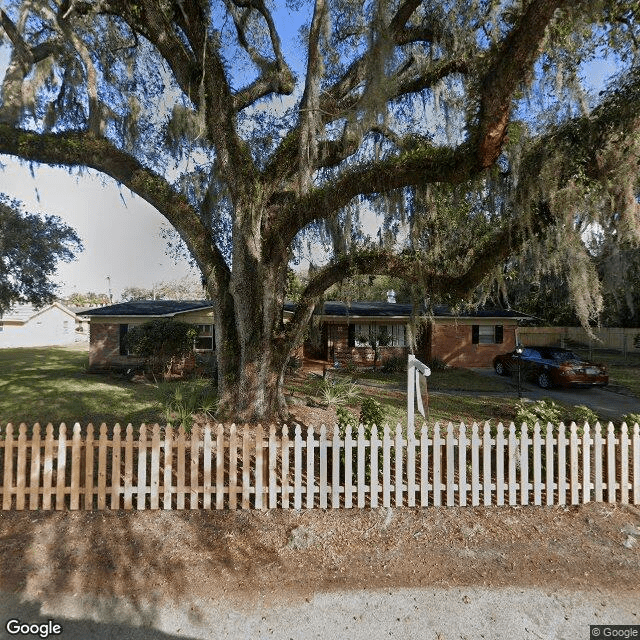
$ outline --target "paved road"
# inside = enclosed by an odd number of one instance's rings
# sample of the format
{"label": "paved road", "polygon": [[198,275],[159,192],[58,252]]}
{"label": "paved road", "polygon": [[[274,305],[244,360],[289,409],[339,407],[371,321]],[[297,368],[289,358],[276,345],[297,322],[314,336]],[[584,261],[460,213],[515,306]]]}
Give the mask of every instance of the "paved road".
{"label": "paved road", "polygon": [[[522,382],[522,396],[534,400],[547,398],[573,405],[584,405],[592,409],[607,419],[616,420],[622,415],[630,413],[640,413],[640,399],[632,396],[620,393],[610,388],[593,388],[571,389],[557,388],[546,390],[528,382]],[[478,373],[491,377],[498,377],[492,369],[473,369]],[[517,393],[517,384],[513,382],[513,393]],[[509,378],[503,379],[509,382]]]}
{"label": "paved road", "polygon": [[49,619],[62,626],[62,634],[51,637],[66,640],[176,640],[180,639],[225,640],[273,639],[278,640],[373,640],[392,638],[400,640],[532,640],[589,639],[589,624],[640,625],[640,615],[637,594],[630,595],[517,588],[468,588],[447,589],[402,589],[378,591],[356,591],[320,593],[307,600],[278,599],[270,603],[258,600],[244,605],[225,601],[201,600],[160,604],[156,602],[147,608],[140,602],[133,604],[125,598],[114,599],[60,595],[50,602],[24,601],[14,594],[0,593],[0,638],[39,637],[9,635],[5,629],[6,622],[13,617],[29,623],[46,623]]}

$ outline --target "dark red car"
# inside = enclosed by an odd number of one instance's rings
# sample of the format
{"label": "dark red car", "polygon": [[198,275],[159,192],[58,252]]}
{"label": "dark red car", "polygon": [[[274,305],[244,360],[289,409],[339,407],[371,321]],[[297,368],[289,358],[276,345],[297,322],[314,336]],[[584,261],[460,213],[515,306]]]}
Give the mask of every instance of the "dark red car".
{"label": "dark red car", "polygon": [[[567,387],[578,386],[604,386],[608,384],[609,378],[605,366],[585,361],[579,356],[569,350],[553,347],[524,347],[520,356],[520,370],[522,378],[535,381],[539,386],[546,389],[555,386]],[[509,353],[496,356],[493,362],[496,373],[500,375],[510,375],[517,374],[518,368],[518,353],[514,351]]]}

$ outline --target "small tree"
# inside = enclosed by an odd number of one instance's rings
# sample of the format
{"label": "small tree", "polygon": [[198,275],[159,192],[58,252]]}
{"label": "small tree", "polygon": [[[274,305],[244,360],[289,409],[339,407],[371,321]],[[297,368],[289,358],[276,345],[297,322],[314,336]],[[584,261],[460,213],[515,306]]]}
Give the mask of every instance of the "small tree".
{"label": "small tree", "polygon": [[197,328],[190,324],[169,319],[156,319],[132,328],[128,332],[125,340],[127,349],[137,355],[145,358],[145,364],[152,373],[162,373],[164,378],[168,374],[171,364],[175,358],[186,356],[194,351],[194,342],[197,336]]}

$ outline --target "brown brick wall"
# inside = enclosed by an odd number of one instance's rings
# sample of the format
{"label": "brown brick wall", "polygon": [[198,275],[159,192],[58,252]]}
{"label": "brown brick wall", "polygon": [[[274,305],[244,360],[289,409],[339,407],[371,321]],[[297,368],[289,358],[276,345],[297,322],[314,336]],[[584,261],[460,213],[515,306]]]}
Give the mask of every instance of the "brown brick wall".
{"label": "brown brick wall", "polygon": [[100,369],[115,365],[124,365],[133,364],[143,361],[133,356],[121,356],[119,352],[119,323],[100,323],[90,322],[90,331],[89,369]]}
{"label": "brown brick wall", "polygon": [[515,349],[515,325],[504,324],[503,342],[499,344],[472,344],[472,324],[443,324],[435,323],[432,328],[431,337],[431,356],[442,360],[451,366],[460,367],[490,367],[495,356]]}

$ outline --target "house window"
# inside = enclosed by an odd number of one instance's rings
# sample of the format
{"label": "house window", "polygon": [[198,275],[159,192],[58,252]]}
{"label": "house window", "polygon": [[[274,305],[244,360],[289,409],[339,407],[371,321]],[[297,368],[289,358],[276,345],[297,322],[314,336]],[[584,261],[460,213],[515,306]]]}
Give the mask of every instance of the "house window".
{"label": "house window", "polygon": [[503,325],[472,325],[472,344],[501,344],[503,341]]}
{"label": "house window", "polygon": [[4,328],[4,324],[1,320],[0,322],[0,332],[2,332]]}
{"label": "house window", "polygon": [[215,348],[214,326],[210,324],[197,324],[198,332],[198,336],[195,342],[195,349],[198,351],[213,351]]}
{"label": "house window", "polygon": [[129,329],[129,324],[119,324],[119,355],[124,356],[130,355],[126,346],[125,339]]}
{"label": "house window", "polygon": [[350,340],[350,346],[361,347],[371,346],[369,339],[373,336],[377,336],[382,346],[394,346],[399,347],[406,346],[405,326],[402,324],[382,325],[378,324],[358,324],[354,325],[350,325],[350,337],[351,335],[351,327],[353,327],[353,344]]}

